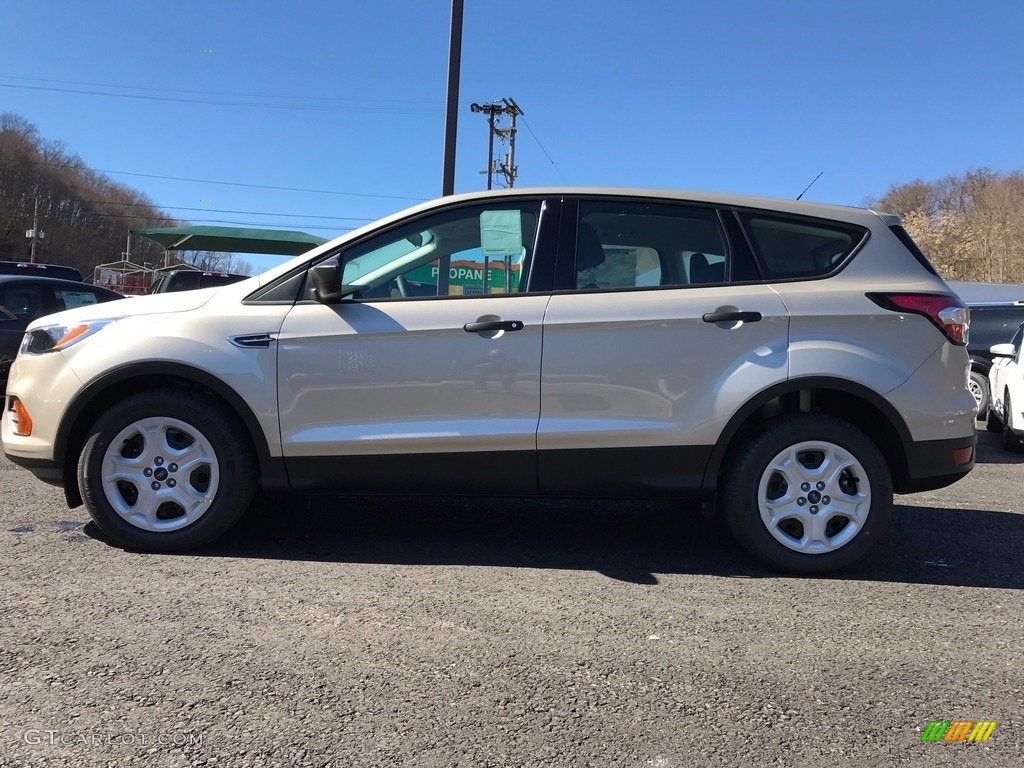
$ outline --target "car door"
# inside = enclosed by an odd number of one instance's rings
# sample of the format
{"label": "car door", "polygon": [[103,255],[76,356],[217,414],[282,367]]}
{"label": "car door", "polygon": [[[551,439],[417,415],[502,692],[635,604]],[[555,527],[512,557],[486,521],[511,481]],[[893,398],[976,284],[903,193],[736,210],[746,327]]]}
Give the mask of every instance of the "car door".
{"label": "car door", "polygon": [[487,204],[445,206],[360,241],[335,256],[350,298],[334,304],[302,300],[288,313],[278,338],[281,439],[291,481],[294,487],[338,486],[347,490],[530,491],[536,489],[536,434],[539,416],[542,322],[549,295],[558,205],[535,198],[499,199]]}
{"label": "car door", "polygon": [[541,491],[599,494],[608,492],[645,494],[700,487],[707,459],[727,421],[751,395],[787,379],[788,316],[780,297],[759,279],[752,257],[729,214],[707,206],[645,199],[582,198],[575,207],[565,203],[564,218],[574,221],[560,244],[556,288],[545,316],[538,454]]}

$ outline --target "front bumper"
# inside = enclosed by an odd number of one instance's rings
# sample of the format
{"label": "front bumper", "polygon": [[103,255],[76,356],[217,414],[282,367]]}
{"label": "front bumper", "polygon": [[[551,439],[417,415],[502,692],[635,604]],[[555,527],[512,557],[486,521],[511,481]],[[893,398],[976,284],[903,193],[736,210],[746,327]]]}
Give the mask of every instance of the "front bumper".
{"label": "front bumper", "polygon": [[5,455],[8,460],[17,465],[32,472],[36,478],[49,484],[63,487],[64,483],[62,466],[57,462],[52,460],[27,458],[10,453],[5,450]]}

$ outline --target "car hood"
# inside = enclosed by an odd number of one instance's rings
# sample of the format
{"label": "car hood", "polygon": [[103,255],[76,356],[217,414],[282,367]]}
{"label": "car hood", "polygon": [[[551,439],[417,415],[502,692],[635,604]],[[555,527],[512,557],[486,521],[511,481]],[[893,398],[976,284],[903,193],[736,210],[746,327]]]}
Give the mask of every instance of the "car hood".
{"label": "car hood", "polygon": [[77,323],[95,319],[118,318],[130,316],[193,311],[206,304],[221,288],[214,288],[130,297],[118,300],[85,306],[42,317],[29,324],[29,329],[56,324]]}

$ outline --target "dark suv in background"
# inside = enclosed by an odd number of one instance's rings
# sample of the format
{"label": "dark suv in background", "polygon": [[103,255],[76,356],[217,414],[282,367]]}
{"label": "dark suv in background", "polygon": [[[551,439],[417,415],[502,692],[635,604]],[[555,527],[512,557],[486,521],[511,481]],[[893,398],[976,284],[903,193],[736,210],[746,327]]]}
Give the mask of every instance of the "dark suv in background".
{"label": "dark suv in background", "polygon": [[1016,329],[1024,320],[1024,285],[995,284],[951,281],[948,284],[970,308],[971,316],[968,350],[971,366],[969,387],[978,404],[978,418],[984,418],[991,402],[988,379],[988,375],[993,363],[990,346],[1009,342]]}
{"label": "dark suv in background", "polygon": [[0,275],[18,275],[38,277],[58,278],[68,280],[83,281],[83,276],[79,270],[71,266],[21,261],[0,260]]}

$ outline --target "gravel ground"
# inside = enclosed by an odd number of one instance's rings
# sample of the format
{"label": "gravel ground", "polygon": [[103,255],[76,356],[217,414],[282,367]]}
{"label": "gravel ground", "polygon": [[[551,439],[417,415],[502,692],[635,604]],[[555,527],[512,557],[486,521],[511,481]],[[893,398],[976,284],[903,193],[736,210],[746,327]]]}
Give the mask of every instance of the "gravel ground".
{"label": "gravel ground", "polygon": [[[83,509],[67,510],[61,494],[0,458],[0,767],[49,766],[638,766],[1021,766],[1024,762],[1024,457],[1002,452],[993,436],[983,433],[979,465],[969,478],[945,490],[900,499],[888,540],[860,564],[832,579],[781,577],[752,564],[715,522],[665,503],[315,498],[262,499],[226,541],[200,554],[156,556],[124,552],[105,544]],[[997,720],[998,726],[985,743],[921,743],[921,732],[931,720]]]}

